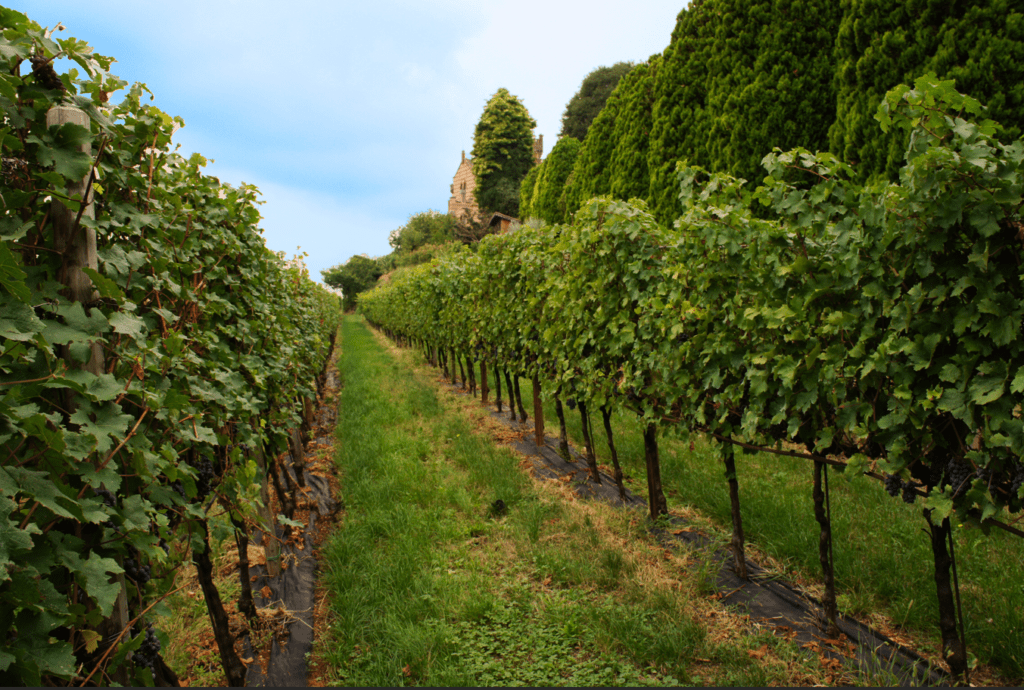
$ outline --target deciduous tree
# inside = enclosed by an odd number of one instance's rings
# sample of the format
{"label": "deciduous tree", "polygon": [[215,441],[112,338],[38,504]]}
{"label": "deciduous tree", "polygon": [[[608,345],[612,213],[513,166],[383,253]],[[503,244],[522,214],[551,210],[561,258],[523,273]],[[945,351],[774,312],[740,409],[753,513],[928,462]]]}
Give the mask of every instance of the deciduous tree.
{"label": "deciduous tree", "polygon": [[345,310],[353,308],[356,304],[358,294],[372,288],[382,273],[379,263],[375,260],[364,255],[355,255],[343,264],[322,270],[321,274],[325,284],[342,290]]}
{"label": "deciduous tree", "polygon": [[591,124],[619,82],[635,65],[631,62],[618,62],[610,67],[601,66],[589,73],[583,80],[579,90],[569,101],[562,116],[562,127],[559,137],[573,137],[581,141],[584,139]]}
{"label": "deciduous tree", "polygon": [[406,224],[393,231],[389,237],[389,243],[394,249],[396,254],[408,253],[428,244],[443,244],[454,239],[454,230],[456,223],[456,217],[433,210],[414,214],[410,216]]}

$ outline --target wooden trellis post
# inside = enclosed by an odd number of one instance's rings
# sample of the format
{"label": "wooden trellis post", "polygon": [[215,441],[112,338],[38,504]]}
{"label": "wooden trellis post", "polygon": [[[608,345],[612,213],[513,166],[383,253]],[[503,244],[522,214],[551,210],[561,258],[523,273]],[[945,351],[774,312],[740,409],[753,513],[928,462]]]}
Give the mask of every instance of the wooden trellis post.
{"label": "wooden trellis post", "polygon": [[[67,193],[70,197],[78,196],[82,201],[83,207],[79,212],[68,208],[60,201],[54,198],[50,209],[53,231],[53,249],[62,256],[62,265],[58,275],[59,281],[66,286],[66,296],[72,301],[88,304],[99,297],[90,278],[83,272],[83,268],[98,270],[98,263],[95,230],[81,225],[81,218],[95,218],[88,174],[80,180],[68,181]],[[49,109],[46,119],[47,127],[74,124],[88,129],[90,125],[88,115],[80,109],[70,106],[60,105]],[[97,375],[103,373],[103,351],[99,342],[90,342],[91,358],[83,365],[76,365],[70,361],[70,354],[65,354],[71,365]],[[91,156],[90,144],[82,144],[80,151]]]}
{"label": "wooden trellis post", "polygon": [[[94,218],[90,180],[91,172],[79,180],[68,180],[67,193],[69,197],[78,197],[82,206],[77,212],[69,208],[56,198],[51,202],[50,217],[53,230],[53,248],[61,257],[61,265],[57,278],[65,287],[65,296],[71,301],[86,305],[100,298],[91,279],[84,273],[83,268],[98,270],[97,244],[95,230],[82,225],[81,218]],[[46,117],[47,128],[70,124],[78,125],[88,130],[90,126],[89,116],[83,111],[73,106],[59,105],[48,110]],[[109,627],[115,635],[128,626],[128,611],[124,573],[114,576],[120,587],[111,617],[102,624]],[[104,361],[102,345],[96,341],[89,341],[90,357],[85,363],[78,362],[71,356],[70,347],[62,348],[64,358],[69,366],[96,375],[104,374]],[[66,392],[65,408],[69,413],[75,410],[74,390],[68,388]],[[127,671],[122,668],[112,677],[120,683],[128,683]],[[92,156],[91,145],[87,143],[80,146],[81,153]]]}

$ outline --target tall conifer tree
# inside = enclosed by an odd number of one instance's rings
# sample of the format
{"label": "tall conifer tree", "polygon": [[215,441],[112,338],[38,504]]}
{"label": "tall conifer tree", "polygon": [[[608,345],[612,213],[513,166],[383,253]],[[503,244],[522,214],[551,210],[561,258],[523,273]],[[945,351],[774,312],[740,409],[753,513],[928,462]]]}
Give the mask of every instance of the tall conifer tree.
{"label": "tall conifer tree", "polygon": [[647,199],[650,185],[650,179],[647,160],[651,129],[653,124],[654,84],[656,73],[661,61],[661,54],[656,54],[646,62],[637,66],[620,83],[620,94],[623,104],[620,114],[616,119],[613,136],[615,141],[610,157],[610,195],[625,200],[635,198]]}
{"label": "tall conifer tree", "polygon": [[563,223],[566,219],[566,210],[561,199],[566,180],[571,173],[581,147],[581,142],[573,137],[561,137],[541,166],[535,184],[532,205],[532,213],[550,224]]}
{"label": "tall conifer tree", "polygon": [[536,165],[531,168],[520,184],[520,194],[519,217],[524,220],[528,218],[536,216],[533,206],[534,191],[537,179],[544,165],[543,163]]}
{"label": "tall conifer tree", "polygon": [[1007,137],[1020,138],[1024,124],[1024,0],[994,0],[978,1],[956,0],[842,0],[844,14],[835,44],[837,105],[836,120],[829,133],[831,151],[855,165],[862,179],[878,174],[893,179],[899,174],[907,143],[906,131],[896,128],[883,135],[874,116],[884,94],[899,83],[912,84],[916,78],[932,71],[941,79],[955,79],[957,89],[988,105],[986,116],[1003,124]]}
{"label": "tall conifer tree", "polygon": [[533,165],[533,129],[536,123],[520,100],[503,88],[497,91],[488,102],[474,132],[474,145],[472,150],[474,175],[476,179],[475,196],[479,207],[486,212],[498,212],[513,216],[519,216],[520,183]]}
{"label": "tall conifer tree", "polygon": [[610,190],[610,167],[611,153],[615,146],[614,133],[616,119],[621,107],[621,97],[617,87],[609,97],[604,106],[592,122],[575,161],[571,175],[567,180],[564,192],[565,196],[566,218],[570,218],[587,200],[595,196],[608,194]]}
{"label": "tall conifer tree", "polygon": [[676,162],[682,160],[756,182],[762,175],[760,160],[775,147],[786,149],[801,145],[812,150],[827,148],[827,132],[834,114],[833,67],[833,42],[841,11],[835,0],[695,0],[680,15],[656,79],[653,129],[648,163],[651,176],[650,200],[656,216],[663,222],[671,222],[679,212],[675,171]]}

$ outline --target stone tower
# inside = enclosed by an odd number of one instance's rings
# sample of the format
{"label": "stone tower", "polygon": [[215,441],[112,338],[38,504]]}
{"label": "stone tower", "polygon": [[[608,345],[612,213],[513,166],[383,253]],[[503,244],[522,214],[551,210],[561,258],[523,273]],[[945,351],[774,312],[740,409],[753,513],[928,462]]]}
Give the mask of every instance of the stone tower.
{"label": "stone tower", "polygon": [[463,149],[460,165],[456,172],[450,189],[451,195],[448,204],[448,213],[458,218],[467,213],[474,219],[479,219],[479,210],[474,196],[475,178],[473,171],[472,159],[468,159]]}
{"label": "stone tower", "polygon": [[533,150],[534,164],[536,165],[540,163],[543,155],[543,134],[541,134],[533,141]]}

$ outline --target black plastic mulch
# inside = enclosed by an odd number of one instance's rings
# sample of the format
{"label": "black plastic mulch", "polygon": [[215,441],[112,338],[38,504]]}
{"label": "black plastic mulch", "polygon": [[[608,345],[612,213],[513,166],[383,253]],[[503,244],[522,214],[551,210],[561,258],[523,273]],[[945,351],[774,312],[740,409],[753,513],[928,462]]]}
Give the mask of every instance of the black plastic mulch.
{"label": "black plastic mulch", "polygon": [[[720,564],[715,583],[720,601],[768,626],[778,635],[804,646],[812,653],[840,661],[844,667],[861,672],[869,677],[889,678],[904,686],[949,684],[948,675],[932,666],[914,651],[899,644],[882,633],[853,618],[841,615],[838,626],[847,641],[827,639],[819,622],[826,620],[819,601],[793,584],[779,578],[748,559],[746,563],[750,581],[742,580],[736,573],[734,555],[682,518],[672,517],[672,529],[650,528],[652,532],[665,547],[685,545],[706,551],[709,557]],[[613,478],[602,472],[600,485],[593,481],[584,457],[574,449],[570,449],[571,462],[557,454],[558,439],[547,436],[543,446],[538,447],[534,439],[532,419],[524,423],[512,421],[508,412],[497,413],[492,406],[491,417],[524,434],[510,445],[532,461],[535,476],[542,480],[569,478],[569,484],[578,496],[599,499],[628,509],[647,510],[646,501],[627,490],[625,503],[621,500]],[[451,391],[465,393],[463,387],[448,385]]]}
{"label": "black plastic mulch", "polygon": [[[269,577],[265,565],[250,566],[250,577],[256,579],[252,584],[255,605],[260,609],[284,609],[287,620],[287,638],[283,644],[273,639],[266,675],[256,660],[247,665],[246,684],[253,687],[305,687],[307,683],[307,655],[313,648],[315,591],[318,565],[313,554],[317,520],[328,519],[335,513],[336,506],[327,481],[318,475],[304,472],[306,486],[311,488],[306,500],[315,502],[315,508],[309,509],[309,520],[300,539],[289,540],[301,545],[286,543],[281,550],[281,563],[288,565],[274,578]],[[324,405],[318,412],[317,426],[332,431],[337,411]],[[338,386],[337,372],[333,368],[329,370],[325,389],[329,393]],[[291,454],[285,458],[284,465],[294,479],[295,475]],[[247,637],[245,641],[246,658],[255,658]],[[278,539],[286,539],[286,528],[277,526]],[[253,542],[261,545],[265,535],[254,533]],[[322,437],[316,439],[321,446],[332,443],[330,438]],[[264,597],[261,592],[265,586],[270,588],[271,597]]]}

